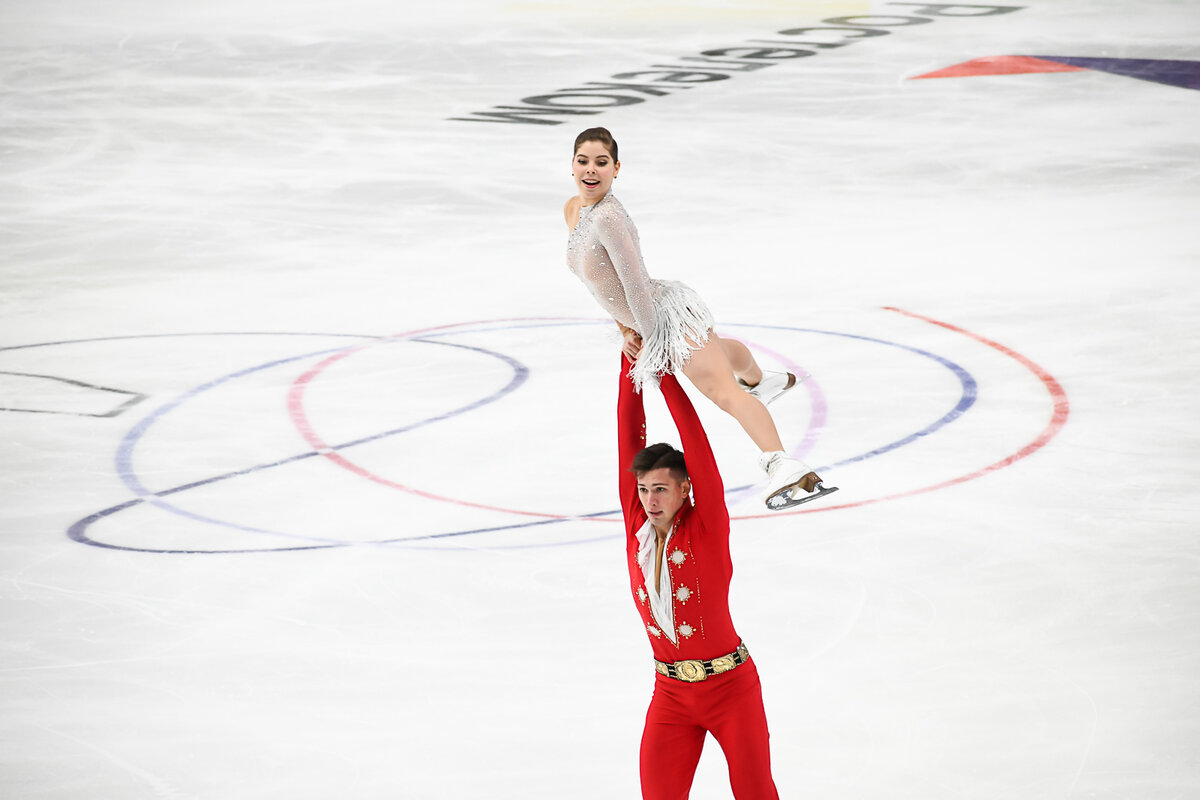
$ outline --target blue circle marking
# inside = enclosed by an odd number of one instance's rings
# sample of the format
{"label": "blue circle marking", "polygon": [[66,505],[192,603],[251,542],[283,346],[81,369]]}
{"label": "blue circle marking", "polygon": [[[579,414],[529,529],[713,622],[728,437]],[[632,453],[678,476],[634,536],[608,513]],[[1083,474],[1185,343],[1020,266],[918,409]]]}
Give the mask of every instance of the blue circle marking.
{"label": "blue circle marking", "polygon": [[[582,519],[598,518],[620,514],[618,509],[466,530],[355,542],[248,526],[189,512],[161,499],[196,488],[313,458],[321,453],[315,450],[155,492],[144,486],[133,465],[134,450],[154,424],[206,391],[262,371],[307,359],[339,353],[362,345],[351,345],[308,352],[243,369],[205,383],[167,403],[133,426],[121,442],[116,455],[117,472],[136,498],[102,510],[77,521],[67,531],[73,541],[102,548],[160,554],[218,554],[295,551],[369,545],[431,544],[439,540],[539,527]],[[195,521],[246,533],[289,539],[292,543],[275,547],[204,549],[153,548],[111,544],[91,538],[86,531],[96,522],[145,503]],[[393,436],[473,411],[515,391],[528,379],[529,369],[509,355],[474,346],[438,340],[446,337],[522,329],[608,324],[608,320],[598,321],[563,321],[499,325],[422,334],[409,337],[385,337],[343,334],[268,333],[170,334],[84,339],[0,348],[4,350],[108,341],[179,336],[333,336],[365,340],[369,343],[413,342],[455,347],[488,355],[504,362],[514,371],[510,381],[498,391],[460,407],[411,424],[339,444],[329,449],[341,450]],[[953,408],[920,430],[887,444],[818,468],[827,471],[883,455],[933,434],[960,417],[976,403],[978,384],[968,371],[943,356],[897,342],[850,333],[798,327],[740,324],[728,326],[831,336],[897,348],[934,361],[949,370],[960,383],[960,394]],[[498,546],[505,548],[529,548],[575,544],[613,538],[615,533],[576,541]],[[745,491],[750,485],[726,489],[729,493]]]}

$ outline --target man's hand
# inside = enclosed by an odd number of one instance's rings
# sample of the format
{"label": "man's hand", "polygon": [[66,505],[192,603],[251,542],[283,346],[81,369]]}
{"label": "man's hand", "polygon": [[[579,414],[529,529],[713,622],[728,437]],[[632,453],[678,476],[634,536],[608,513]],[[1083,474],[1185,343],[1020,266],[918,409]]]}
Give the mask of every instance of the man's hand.
{"label": "man's hand", "polygon": [[636,362],[642,347],[642,337],[635,331],[631,329],[625,329],[623,332],[623,343],[622,350],[626,357],[632,362]]}

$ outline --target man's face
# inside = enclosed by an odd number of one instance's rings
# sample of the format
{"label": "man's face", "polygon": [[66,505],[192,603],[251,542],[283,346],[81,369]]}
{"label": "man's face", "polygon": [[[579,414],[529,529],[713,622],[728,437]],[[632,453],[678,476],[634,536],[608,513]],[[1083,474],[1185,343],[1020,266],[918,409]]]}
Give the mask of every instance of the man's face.
{"label": "man's face", "polygon": [[637,482],[639,498],[653,526],[660,531],[664,531],[669,527],[690,493],[690,481],[676,479],[669,468],[659,468],[639,474]]}

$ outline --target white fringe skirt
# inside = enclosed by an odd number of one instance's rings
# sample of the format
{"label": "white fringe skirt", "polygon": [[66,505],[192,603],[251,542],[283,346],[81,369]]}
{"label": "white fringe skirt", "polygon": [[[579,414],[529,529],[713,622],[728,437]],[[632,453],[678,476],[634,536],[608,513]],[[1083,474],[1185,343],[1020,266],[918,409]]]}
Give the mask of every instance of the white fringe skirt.
{"label": "white fringe skirt", "polygon": [[629,373],[638,391],[648,379],[656,384],[658,377],[667,373],[678,374],[690,359],[692,351],[706,345],[714,322],[711,312],[701,297],[685,283],[666,280],[651,280],[657,292],[654,298],[654,328],[648,337],[644,337],[639,357]]}

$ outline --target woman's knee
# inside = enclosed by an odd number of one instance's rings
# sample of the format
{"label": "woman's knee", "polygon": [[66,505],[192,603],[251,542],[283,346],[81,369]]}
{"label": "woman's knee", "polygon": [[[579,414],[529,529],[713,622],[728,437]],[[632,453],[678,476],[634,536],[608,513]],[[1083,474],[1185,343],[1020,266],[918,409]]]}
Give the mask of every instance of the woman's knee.
{"label": "woman's knee", "polygon": [[736,415],[739,410],[743,409],[748,401],[754,401],[754,398],[747,394],[735,384],[732,383],[715,388],[709,397],[719,408],[728,413]]}

